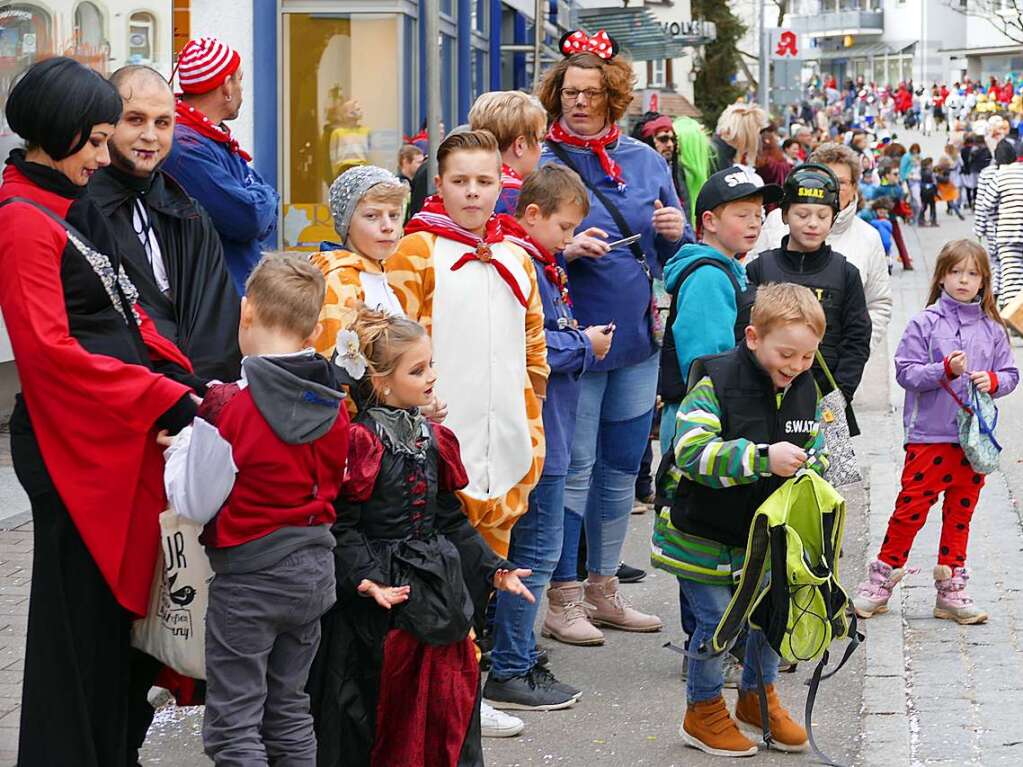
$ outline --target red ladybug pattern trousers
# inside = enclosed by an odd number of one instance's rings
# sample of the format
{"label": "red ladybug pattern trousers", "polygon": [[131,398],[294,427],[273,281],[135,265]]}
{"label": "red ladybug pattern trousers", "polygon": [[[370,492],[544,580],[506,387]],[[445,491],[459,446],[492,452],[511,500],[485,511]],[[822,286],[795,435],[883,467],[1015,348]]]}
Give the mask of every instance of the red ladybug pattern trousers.
{"label": "red ladybug pattern trousers", "polygon": [[985,480],[984,475],[975,472],[958,444],[943,443],[939,444],[909,444],[906,449],[906,457],[900,490],[878,558],[892,567],[902,567],[907,561],[915,537],[926,521],[928,513],[940,494],[944,493],[942,508],[942,524],[937,563],[954,568],[965,565],[970,522]]}

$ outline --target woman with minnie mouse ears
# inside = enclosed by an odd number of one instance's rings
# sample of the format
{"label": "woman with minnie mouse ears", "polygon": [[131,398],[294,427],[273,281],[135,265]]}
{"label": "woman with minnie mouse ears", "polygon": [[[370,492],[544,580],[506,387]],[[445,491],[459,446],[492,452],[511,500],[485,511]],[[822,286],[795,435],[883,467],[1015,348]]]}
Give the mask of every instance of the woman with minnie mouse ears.
{"label": "woman with minnie mouse ears", "polygon": [[[565,57],[546,72],[537,93],[552,123],[539,164],[559,163],[577,171],[588,190],[590,212],[583,221],[580,233],[564,250],[576,319],[582,327],[615,325],[615,341],[607,355],[582,374],[578,411],[565,490],[565,531],[562,555],[548,591],[552,609],[577,613],[583,608],[593,624],[627,631],[654,632],[663,628],[660,618],[630,608],[619,593],[617,573],[633,501],[635,481],[651,427],[658,374],[658,352],[663,326],[654,293],[663,263],[684,243],[695,239],[682,211],[665,159],[647,144],[622,134],[617,126],[633,96],[634,78],[630,62],[619,54],[615,41],[602,30],[590,37],[580,30],[565,35],[559,44]],[[586,584],[578,584],[576,572],[580,532],[585,523],[588,547]],[[629,244],[613,244],[637,234],[640,240]]]}

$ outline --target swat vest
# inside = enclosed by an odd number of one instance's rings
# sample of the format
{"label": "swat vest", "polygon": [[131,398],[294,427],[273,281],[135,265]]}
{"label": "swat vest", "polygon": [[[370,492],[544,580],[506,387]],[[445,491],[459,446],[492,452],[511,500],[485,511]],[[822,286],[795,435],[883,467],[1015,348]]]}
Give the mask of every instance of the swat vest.
{"label": "swat vest", "polygon": [[[797,377],[786,391],[779,408],[774,384],[744,343],[729,352],[699,358],[694,362],[690,380],[696,382],[705,374],[711,378],[720,406],[721,437],[724,441],[743,438],[758,444],[770,444],[784,440],[805,448],[812,444],[817,404],[817,389],[812,375],[807,372]],[[748,484],[722,488],[712,488],[681,477],[670,511],[671,524],[680,531],[732,546],[745,547],[751,522],[758,507],[785,480],[772,475]]]}
{"label": "swat vest", "polygon": [[822,262],[823,266],[813,271],[791,271],[785,267],[784,249],[778,248],[763,252],[758,258],[758,265],[760,284],[781,283],[793,283],[807,287],[816,295],[824,311],[826,323],[825,333],[819,348],[832,371],[836,367],[839,354],[839,342],[843,334],[842,311],[845,299],[846,261],[844,256],[831,250],[830,246],[824,244],[818,253],[808,254],[790,253],[790,258],[804,256],[812,259],[811,267]]}
{"label": "swat vest", "polygon": [[672,331],[677,315],[678,295],[686,280],[697,269],[705,265],[716,267],[727,276],[734,290],[737,309],[734,327],[734,336],[737,344],[744,336],[744,331],[756,294],[756,286],[748,286],[744,292],[731,270],[720,261],[711,257],[698,259],[686,266],[681,275],[676,289],[673,294],[661,351],[658,393],[665,403],[681,402],[686,392],[686,381],[683,379],[677,355],[674,335]]}

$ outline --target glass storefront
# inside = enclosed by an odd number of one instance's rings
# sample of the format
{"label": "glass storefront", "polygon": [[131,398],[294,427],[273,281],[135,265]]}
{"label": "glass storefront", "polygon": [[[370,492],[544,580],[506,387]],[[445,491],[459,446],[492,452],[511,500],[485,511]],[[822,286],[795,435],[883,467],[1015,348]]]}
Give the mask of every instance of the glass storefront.
{"label": "glass storefront", "polygon": [[34,62],[40,58],[54,53],[51,15],[43,8],[29,4],[17,3],[0,7],[0,150],[5,159],[9,149],[21,142],[11,132],[2,109],[17,77]]}
{"label": "glass storefront", "polygon": [[331,14],[284,13],[282,17],[283,63],[282,122],[284,154],[281,190],[283,206],[282,233],[285,248],[316,249],[320,241],[336,238],[327,203],[327,191],[332,180],[347,169],[368,163],[394,170],[401,141],[402,68],[402,18],[394,14]]}

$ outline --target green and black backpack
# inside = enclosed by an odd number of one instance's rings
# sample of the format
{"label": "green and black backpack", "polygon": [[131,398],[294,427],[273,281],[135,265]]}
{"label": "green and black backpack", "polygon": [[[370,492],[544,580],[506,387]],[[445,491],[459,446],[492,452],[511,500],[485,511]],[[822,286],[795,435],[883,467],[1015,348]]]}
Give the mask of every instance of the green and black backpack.
{"label": "green and black backpack", "polygon": [[[841,495],[815,472],[803,470],[771,494],[756,511],[750,529],[744,563],[732,598],[706,650],[712,655],[728,651],[746,625],[762,631],[773,650],[788,663],[819,661],[810,680],[805,713],[805,726],[813,752],[824,764],[836,764],[817,749],[812,730],[811,714],[820,681],[840,671],[864,637],[857,631],[855,614],[848,608],[850,601],[839,580],[839,557],[843,541],[846,505]],[[842,638],[850,640],[837,667],[825,674],[831,643]],[[765,696],[761,693],[762,721],[767,723]],[[765,727],[764,740],[770,745],[769,729]]]}

